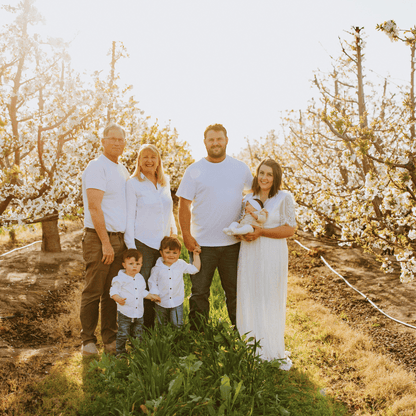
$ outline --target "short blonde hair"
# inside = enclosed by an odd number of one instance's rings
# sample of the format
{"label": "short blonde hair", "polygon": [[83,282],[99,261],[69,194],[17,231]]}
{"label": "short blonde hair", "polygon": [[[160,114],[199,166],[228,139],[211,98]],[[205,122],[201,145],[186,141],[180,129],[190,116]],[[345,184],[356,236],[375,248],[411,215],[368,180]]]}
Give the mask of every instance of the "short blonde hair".
{"label": "short blonde hair", "polygon": [[158,165],[156,169],[155,175],[158,183],[163,187],[167,185],[167,180],[163,170],[163,166],[161,158],[160,153],[155,145],[151,144],[143,144],[140,148],[136,163],[136,167],[134,172],[131,177],[135,177],[141,182],[145,180],[141,176],[141,172],[140,163],[142,154],[145,150],[149,150],[158,156]]}

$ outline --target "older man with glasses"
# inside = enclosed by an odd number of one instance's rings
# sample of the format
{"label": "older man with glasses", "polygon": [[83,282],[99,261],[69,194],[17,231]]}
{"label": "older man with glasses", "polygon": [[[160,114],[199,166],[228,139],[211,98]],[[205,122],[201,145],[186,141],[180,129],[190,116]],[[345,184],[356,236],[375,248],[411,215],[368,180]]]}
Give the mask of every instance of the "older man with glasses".
{"label": "older man with glasses", "polygon": [[122,267],[122,253],[125,249],[124,238],[124,233],[126,229],[126,203],[125,188],[129,174],[126,168],[117,161],[125,148],[125,130],[117,124],[111,124],[105,128],[101,141],[103,148],[103,154],[89,163],[82,176],[82,189],[84,205],[84,224],[85,228],[82,242],[84,259],[86,263],[85,287],[82,293],[80,317],[82,327],[81,334],[83,355],[90,355],[99,353],[96,346],[97,339],[95,335],[101,305],[101,334],[105,352],[114,354],[116,347],[117,321],[116,317],[117,311],[116,303],[110,298],[109,293],[112,279]]}

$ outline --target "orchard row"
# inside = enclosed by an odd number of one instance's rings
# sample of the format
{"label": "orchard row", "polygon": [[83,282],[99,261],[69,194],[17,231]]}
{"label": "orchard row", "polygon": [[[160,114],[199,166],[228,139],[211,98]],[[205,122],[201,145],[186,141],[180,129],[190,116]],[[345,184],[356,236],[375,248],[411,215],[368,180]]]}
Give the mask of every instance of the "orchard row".
{"label": "orchard row", "polygon": [[249,144],[239,157],[254,166],[258,160],[271,155],[280,160],[285,169],[285,186],[292,191],[298,204],[297,218],[301,226],[317,235],[329,235],[338,240],[341,245],[357,245],[376,255],[386,272],[393,271],[395,266],[400,266],[402,282],[413,280],[416,272],[416,167],[415,98],[414,83],[415,65],[416,27],[408,30],[399,30],[394,20],[378,25],[377,29],[387,34],[392,41],[404,42],[410,49],[410,86],[399,88],[389,85],[387,78],[380,86],[364,82],[363,58],[365,46],[362,28],[352,28],[350,42],[342,42],[342,56],[334,61],[332,72],[327,74],[317,73],[313,81],[320,98],[312,101],[306,111],[298,113],[290,112],[282,121],[284,136],[283,145],[273,130],[265,139]]}

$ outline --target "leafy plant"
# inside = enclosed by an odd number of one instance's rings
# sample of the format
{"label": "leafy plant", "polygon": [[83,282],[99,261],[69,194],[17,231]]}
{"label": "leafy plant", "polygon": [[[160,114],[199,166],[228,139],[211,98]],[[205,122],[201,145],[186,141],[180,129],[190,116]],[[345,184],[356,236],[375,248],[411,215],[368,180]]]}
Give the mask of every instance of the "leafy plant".
{"label": "leafy plant", "polygon": [[[85,415],[98,414],[107,415],[133,415],[143,412],[154,416],[181,415],[278,415],[289,416],[293,405],[289,398],[299,396],[301,392],[299,388],[288,383],[287,373],[278,370],[279,362],[262,362],[256,353],[260,342],[240,334],[225,321],[212,321],[204,326],[203,333],[191,332],[188,324],[180,329],[169,326],[158,326],[144,335],[143,341],[133,340],[128,356],[123,359],[103,355],[100,362],[94,361],[89,369],[94,380],[92,393],[94,402],[85,402],[80,414]],[[313,394],[302,392],[308,407],[316,400]],[[333,414],[329,411],[322,411],[319,415]],[[278,375],[279,382],[275,382]]]}

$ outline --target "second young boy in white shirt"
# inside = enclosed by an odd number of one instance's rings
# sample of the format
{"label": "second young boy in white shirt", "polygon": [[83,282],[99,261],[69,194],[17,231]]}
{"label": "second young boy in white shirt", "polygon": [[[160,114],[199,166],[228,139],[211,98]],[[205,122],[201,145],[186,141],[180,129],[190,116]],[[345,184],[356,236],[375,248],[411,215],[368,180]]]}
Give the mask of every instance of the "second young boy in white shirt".
{"label": "second young boy in white shirt", "polygon": [[183,277],[184,273],[195,274],[202,268],[198,249],[193,252],[193,264],[189,264],[179,258],[181,251],[181,242],[175,237],[164,237],[161,242],[160,249],[161,257],[157,260],[156,264],[153,268],[148,283],[150,292],[160,296],[161,302],[155,305],[156,314],[159,324],[165,325],[169,322],[178,327],[183,325],[184,282]]}

